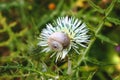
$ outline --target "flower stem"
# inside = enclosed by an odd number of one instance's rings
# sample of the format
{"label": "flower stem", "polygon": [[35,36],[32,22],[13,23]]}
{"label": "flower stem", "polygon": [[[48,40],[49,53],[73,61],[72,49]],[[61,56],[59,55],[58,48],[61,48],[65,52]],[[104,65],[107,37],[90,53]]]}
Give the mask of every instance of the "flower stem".
{"label": "flower stem", "polygon": [[[82,56],[83,57],[79,57],[77,64],[74,68],[78,67],[81,63],[83,59],[84,61],[85,57],[85,56],[89,51],[94,43],[96,39],[96,36],[94,36],[92,40],[90,42],[88,46],[84,52]],[[95,35],[98,35],[101,30],[102,30],[105,20],[105,18],[103,18],[101,23],[98,24],[99,27],[98,28],[95,33]]]}
{"label": "flower stem", "polygon": [[79,66],[81,63],[83,59],[84,61],[85,56],[89,51],[94,43],[95,39],[96,40],[95,36],[91,41],[90,43],[83,54],[82,57],[79,57],[77,64],[75,67],[75,68]]}
{"label": "flower stem", "polygon": [[103,27],[104,23],[106,19],[106,18],[112,10],[115,4],[115,2],[118,0],[113,0],[109,7],[107,8],[105,14],[106,14],[103,18],[98,25],[98,29],[95,31],[95,35],[91,41],[90,42],[88,46],[84,52],[81,58],[80,56],[77,63],[77,66],[76,64],[74,68],[77,68],[85,58],[86,55],[89,51],[94,43],[96,39],[96,35],[98,35],[101,31]]}

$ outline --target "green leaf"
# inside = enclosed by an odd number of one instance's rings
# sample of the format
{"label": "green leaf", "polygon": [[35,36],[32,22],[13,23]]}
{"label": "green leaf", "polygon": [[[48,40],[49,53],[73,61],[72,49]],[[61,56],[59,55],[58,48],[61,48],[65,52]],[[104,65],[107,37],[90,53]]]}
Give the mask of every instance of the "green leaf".
{"label": "green leaf", "polygon": [[107,19],[108,21],[113,23],[117,25],[120,25],[120,20],[116,18],[111,17],[107,17]]}
{"label": "green leaf", "polygon": [[120,0],[118,0],[118,3],[120,3]]}
{"label": "green leaf", "polygon": [[117,45],[118,45],[116,42],[107,37],[103,35],[100,34],[95,36],[100,39],[101,39],[101,40],[111,44],[116,46]]}
{"label": "green leaf", "polygon": [[112,0],[112,2],[109,7],[105,10],[105,14],[107,17],[112,10],[117,0]]}
{"label": "green leaf", "polygon": [[101,8],[94,3],[90,0],[87,0],[91,7],[92,7],[97,11],[103,14],[104,13],[104,9]]}

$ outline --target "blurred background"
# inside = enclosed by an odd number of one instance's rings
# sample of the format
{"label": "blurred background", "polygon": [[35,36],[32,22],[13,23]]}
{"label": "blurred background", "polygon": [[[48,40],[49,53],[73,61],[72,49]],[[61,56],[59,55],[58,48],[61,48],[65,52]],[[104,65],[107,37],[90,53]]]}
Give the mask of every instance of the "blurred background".
{"label": "blurred background", "polygon": [[[120,80],[120,0],[0,0],[0,80]],[[77,65],[78,57],[82,56],[75,53],[70,54],[71,62],[71,67],[68,66],[68,60],[67,56],[64,60],[56,62],[55,64],[55,57],[50,58],[51,53],[40,53],[41,49],[41,48],[36,45],[40,41],[36,38],[38,38],[41,31],[45,27],[47,23],[51,23],[57,18],[61,16],[73,16],[81,20],[86,23],[90,31],[91,39],[96,38],[85,58],[81,64],[79,64],[77,68],[73,67]],[[95,34],[101,24],[102,28],[100,32],[100,36],[96,36]],[[68,73],[68,69],[71,68],[72,73]]]}

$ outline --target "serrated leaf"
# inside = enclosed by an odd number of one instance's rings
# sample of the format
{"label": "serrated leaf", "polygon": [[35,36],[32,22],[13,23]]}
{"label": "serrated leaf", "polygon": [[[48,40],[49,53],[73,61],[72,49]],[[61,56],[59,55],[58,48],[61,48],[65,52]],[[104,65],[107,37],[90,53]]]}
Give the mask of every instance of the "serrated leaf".
{"label": "serrated leaf", "polygon": [[116,18],[108,17],[107,18],[108,21],[113,23],[117,25],[120,25],[120,20]]}
{"label": "serrated leaf", "polygon": [[93,2],[91,0],[87,0],[91,7],[92,7],[99,12],[103,14],[104,13],[104,9],[103,9],[98,6]]}
{"label": "serrated leaf", "polygon": [[105,10],[105,15],[108,16],[108,15],[112,10],[117,0],[112,0],[112,2],[109,7]]}
{"label": "serrated leaf", "polygon": [[13,27],[16,26],[17,22],[13,22],[9,24],[9,27]]}
{"label": "serrated leaf", "polygon": [[103,35],[100,34],[95,36],[100,39],[101,39],[101,40],[111,44],[114,45],[118,45],[116,42],[107,37]]}

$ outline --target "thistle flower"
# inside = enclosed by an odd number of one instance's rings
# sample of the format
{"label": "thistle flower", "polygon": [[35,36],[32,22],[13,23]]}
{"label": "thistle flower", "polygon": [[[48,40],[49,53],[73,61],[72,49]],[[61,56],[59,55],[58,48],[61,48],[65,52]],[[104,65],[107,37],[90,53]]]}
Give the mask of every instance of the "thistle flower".
{"label": "thistle flower", "polygon": [[116,51],[119,52],[120,52],[120,45],[117,45],[116,47]]}
{"label": "thistle flower", "polygon": [[59,17],[56,21],[55,20],[53,24],[47,24],[45,29],[43,29],[39,37],[40,41],[38,44],[38,45],[43,47],[45,48],[41,51],[43,52],[47,52],[51,51],[55,52],[51,55],[51,57],[56,54],[56,60],[57,62],[58,58],[64,59],[65,57],[72,48],[76,53],[80,54],[79,53],[79,50],[78,52],[79,46],[86,47],[86,45],[85,44],[89,42],[89,35],[87,35],[88,31],[88,30],[85,23],[83,23],[77,19],[76,19],[72,17],[69,18],[68,16],[64,17]]}

